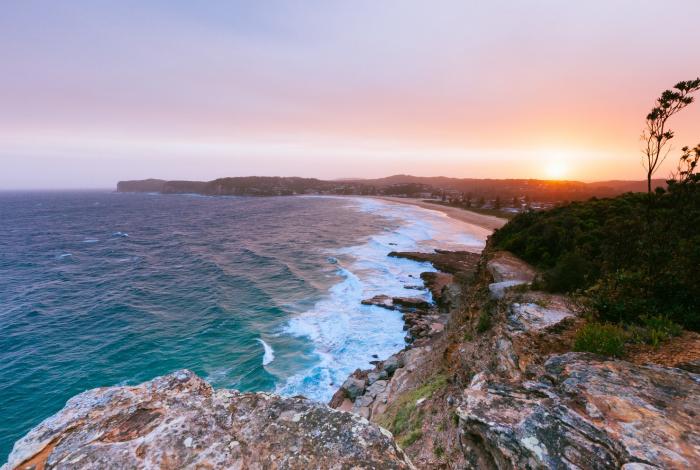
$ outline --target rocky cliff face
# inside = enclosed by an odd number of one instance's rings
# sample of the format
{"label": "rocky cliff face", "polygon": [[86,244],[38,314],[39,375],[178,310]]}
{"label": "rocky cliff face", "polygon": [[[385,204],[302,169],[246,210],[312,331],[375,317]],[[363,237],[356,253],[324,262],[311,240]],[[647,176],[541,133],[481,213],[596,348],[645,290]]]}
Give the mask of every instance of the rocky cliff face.
{"label": "rocky cliff face", "polygon": [[60,412],[43,422],[17,443],[2,470],[60,468],[80,469],[115,468],[160,468],[300,469],[304,468],[337,469],[345,468],[408,469],[414,467],[394,442],[390,434],[357,415],[336,411],[300,397],[285,398],[263,393],[241,393],[230,390],[216,390],[190,371],[180,371],[133,387],[113,387],[91,390],[72,398]]}
{"label": "rocky cliff face", "polygon": [[[421,468],[524,469],[601,469],[700,468],[700,375],[696,375],[698,361],[668,367],[644,365],[571,351],[573,333],[584,322],[578,305],[567,297],[532,291],[529,286],[537,274],[530,266],[508,253],[488,253],[472,277],[463,275],[461,279],[474,279],[462,285],[462,298],[442,305],[452,310],[443,330],[426,336],[396,355],[369,371],[357,371],[341,388],[330,405],[351,411],[392,428],[415,464]],[[414,259],[428,260],[434,254],[411,254]],[[437,378],[447,379],[441,388],[434,387]],[[440,292],[455,290],[444,284]]]}
{"label": "rocky cliff face", "polygon": [[[571,351],[572,335],[584,321],[577,304],[567,297],[532,291],[528,285],[537,274],[522,261],[506,253],[488,253],[484,258],[464,253],[395,253],[391,254],[435,263],[449,273],[422,277],[437,303],[429,306],[420,299],[379,296],[364,302],[402,311],[406,325],[408,346],[367,371],[357,370],[341,387],[330,404],[340,412],[301,397],[284,398],[262,393],[245,394],[229,390],[216,390],[190,372],[181,371],[135,387],[112,387],[88,391],[70,400],[65,408],[18,441],[4,470],[15,468],[275,468],[414,468],[389,432],[369,422],[381,423],[392,430],[418,468],[531,469],[683,469],[700,467],[700,354],[685,354],[681,364],[647,365]],[[691,353],[700,342],[696,335],[690,348]]]}
{"label": "rocky cliff face", "polygon": [[610,360],[586,353],[568,353],[550,357],[545,364],[544,373],[532,381],[508,382],[490,377],[488,373],[477,374],[464,392],[464,400],[458,411],[465,450],[470,453],[473,461],[486,468],[516,469],[529,468],[605,469],[610,468],[696,468],[700,462],[700,430],[697,413],[700,408],[700,376],[679,369],[651,366],[636,366],[626,361]]}

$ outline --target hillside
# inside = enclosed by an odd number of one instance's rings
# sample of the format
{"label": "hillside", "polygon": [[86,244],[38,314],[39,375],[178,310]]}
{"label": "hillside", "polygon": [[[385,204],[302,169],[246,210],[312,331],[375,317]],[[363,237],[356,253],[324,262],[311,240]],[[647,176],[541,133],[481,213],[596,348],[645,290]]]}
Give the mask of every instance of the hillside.
{"label": "hillside", "polygon": [[[206,182],[198,181],[168,181],[155,179],[128,181],[120,181],[117,185],[117,192],[130,192],[195,193],[210,195],[240,195],[261,196],[307,194],[331,194],[382,195],[424,197],[447,197],[460,200],[465,198],[510,201],[514,198],[549,203],[561,201],[585,200],[591,197],[609,197],[632,191],[642,191],[645,187],[645,181],[606,181],[590,183],[583,182],[528,179],[482,179],[435,177],[421,177],[406,175],[395,175],[390,177],[375,179],[321,180],[313,178],[287,177],[233,177],[221,178]],[[653,185],[665,187],[664,180],[655,180]]]}

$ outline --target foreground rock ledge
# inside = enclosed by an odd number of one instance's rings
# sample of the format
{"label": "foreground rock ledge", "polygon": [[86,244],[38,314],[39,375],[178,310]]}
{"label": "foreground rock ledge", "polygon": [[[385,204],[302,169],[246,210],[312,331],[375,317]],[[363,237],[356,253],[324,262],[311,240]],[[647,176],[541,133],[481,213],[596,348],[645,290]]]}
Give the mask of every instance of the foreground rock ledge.
{"label": "foreground rock ledge", "polygon": [[302,397],[286,398],[264,393],[242,393],[232,390],[215,390],[192,372],[184,370],[132,387],[113,387],[90,390],[72,398],[60,412],[44,421],[16,443],[7,463],[0,470],[32,468],[39,470],[46,468],[176,468],[291,469],[304,468],[339,469],[344,468],[401,469],[414,468],[388,432],[353,414],[336,411]]}
{"label": "foreground rock ledge", "polygon": [[505,383],[485,373],[477,374],[464,392],[465,401],[457,411],[461,424],[463,445],[476,457],[479,468],[521,469],[529,468],[594,469],[622,468],[626,470],[658,468],[671,469],[700,468],[700,376],[679,369],[654,366],[637,366],[627,362],[581,353],[568,353],[551,357],[545,364],[545,373],[540,380],[517,383]]}

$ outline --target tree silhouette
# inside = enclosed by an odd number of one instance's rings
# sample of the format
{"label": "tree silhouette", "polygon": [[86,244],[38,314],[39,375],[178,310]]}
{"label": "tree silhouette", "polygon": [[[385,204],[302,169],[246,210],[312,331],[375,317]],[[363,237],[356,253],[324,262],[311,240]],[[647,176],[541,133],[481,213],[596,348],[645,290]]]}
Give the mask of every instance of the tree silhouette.
{"label": "tree silhouette", "polygon": [[651,193],[651,180],[653,175],[666,158],[669,150],[667,145],[674,135],[673,131],[666,128],[668,119],[682,109],[693,102],[692,92],[700,90],[700,77],[693,80],[683,81],[676,84],[673,90],[665,90],[656,101],[656,105],[646,117],[646,128],[642,136],[645,143],[643,165],[647,173],[648,193]]}
{"label": "tree silhouette", "polygon": [[672,176],[672,180],[677,183],[684,184],[698,180],[698,176],[695,172],[700,162],[700,143],[692,149],[686,146],[682,148],[682,154],[679,161],[677,169]]}

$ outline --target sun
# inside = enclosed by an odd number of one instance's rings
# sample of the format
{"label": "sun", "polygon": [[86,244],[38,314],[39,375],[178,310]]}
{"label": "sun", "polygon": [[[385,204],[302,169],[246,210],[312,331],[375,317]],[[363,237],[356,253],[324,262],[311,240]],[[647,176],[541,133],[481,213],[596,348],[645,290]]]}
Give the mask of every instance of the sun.
{"label": "sun", "polygon": [[548,178],[553,179],[563,179],[568,172],[568,167],[566,163],[559,160],[555,160],[548,163],[545,168],[545,172]]}

